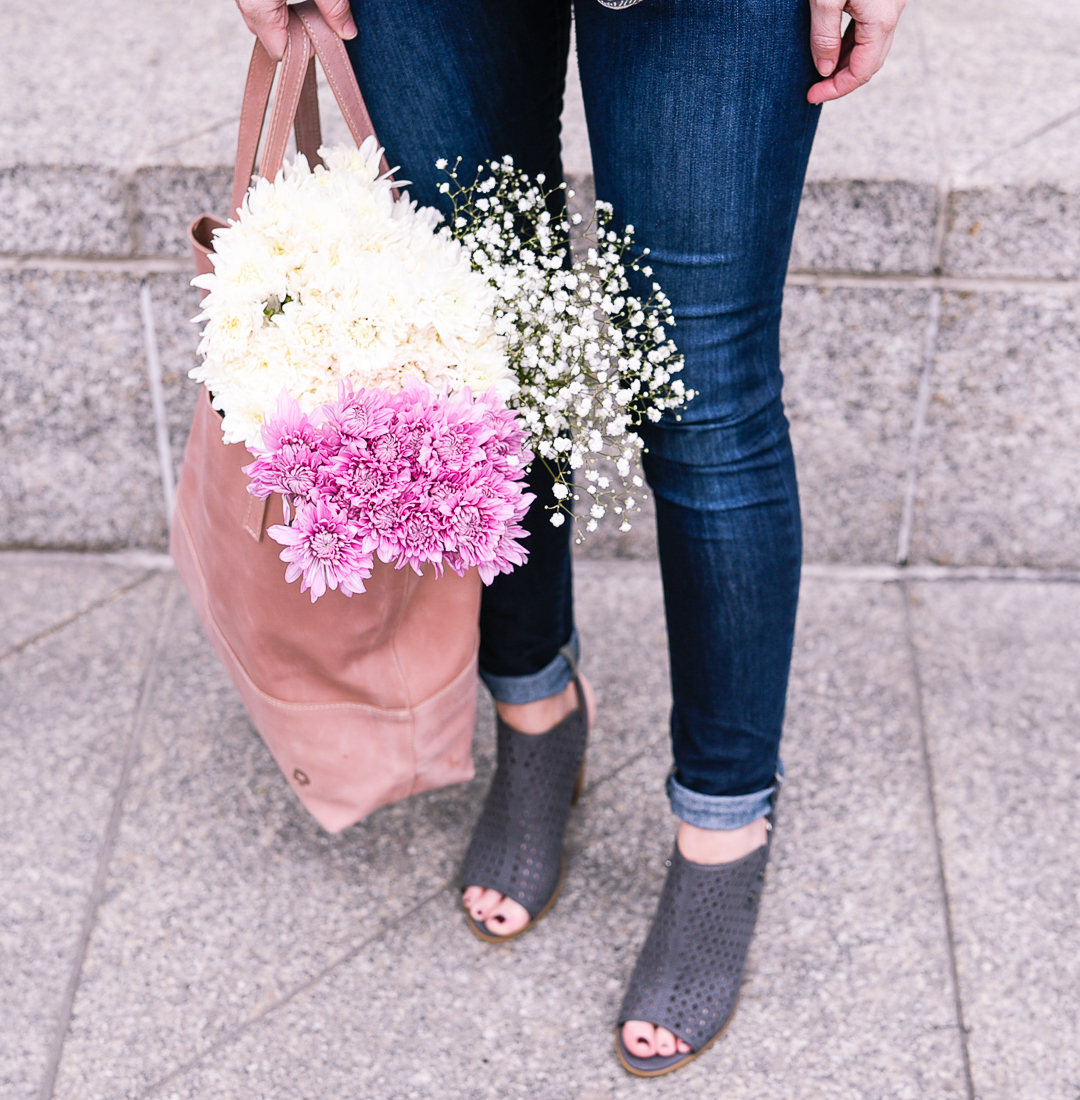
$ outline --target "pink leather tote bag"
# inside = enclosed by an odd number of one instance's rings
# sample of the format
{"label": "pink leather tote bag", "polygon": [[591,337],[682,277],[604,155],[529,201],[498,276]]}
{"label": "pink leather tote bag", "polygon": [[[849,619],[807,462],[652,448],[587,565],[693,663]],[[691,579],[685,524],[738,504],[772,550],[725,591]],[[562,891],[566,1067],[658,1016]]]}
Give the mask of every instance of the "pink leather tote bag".
{"label": "pink leather tote bag", "polygon": [[[336,833],[380,806],[424,790],[473,778],[471,748],[476,706],[480,581],[474,569],[462,579],[447,571],[441,578],[377,563],[366,592],[349,598],[330,590],[313,605],[296,583],[286,585],[279,545],[265,534],[267,525],[283,522],[281,497],[260,501],[248,494],[242,467],[254,459],[242,444],[224,445],[218,416],[204,396],[199,399],[185,454],[169,548],[207,635],[229,673],[255,725],[299,798],[323,827]],[[317,54],[357,144],[373,131],[343,45],[310,1],[290,9],[289,39],[259,172],[272,177],[280,168],[294,121],[298,147],[315,163],[320,142],[314,61]],[[232,206],[239,207],[251,177],[276,66],[257,42],[245,87]],[[205,215],[192,224],[191,238],[199,271],[211,270],[212,230],[224,222]]]}

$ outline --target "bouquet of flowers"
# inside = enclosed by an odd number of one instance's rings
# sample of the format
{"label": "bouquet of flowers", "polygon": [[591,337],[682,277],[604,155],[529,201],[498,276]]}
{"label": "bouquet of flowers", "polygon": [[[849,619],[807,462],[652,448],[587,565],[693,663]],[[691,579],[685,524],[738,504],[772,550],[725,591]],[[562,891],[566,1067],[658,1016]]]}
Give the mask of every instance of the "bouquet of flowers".
{"label": "bouquet of flowers", "polygon": [[[629,294],[623,257],[632,237],[604,230],[611,211],[599,206],[603,244],[578,266],[568,264],[568,221],[551,218],[542,179],[533,185],[507,162],[493,162],[489,176],[453,193],[454,223],[439,229],[439,212],[413,204],[379,168],[383,151],[370,138],[359,149],[327,148],[314,171],[300,155],[273,180],[259,179],[250,189],[236,220],[215,235],[214,272],[193,281],[205,290],[200,365],[190,373],[209,388],[227,442],[243,442],[256,458],[246,469],[254,496],[282,495],[285,521],[267,532],[282,545],[287,581],[299,580],[314,602],[329,589],[361,593],[377,557],[386,564],[463,572],[475,566],[485,583],[526,561],[520,523],[533,499],[523,481],[534,455],[553,469],[559,502],[551,522],[563,523],[573,494],[570,478],[589,456],[609,455],[625,479],[638,441],[632,430],[643,416],[655,417],[689,397],[670,376],[681,364],[664,331],[666,301],[657,287],[645,303]],[[585,467],[586,489],[596,498],[586,528],[594,530],[607,493],[620,513],[635,505],[596,469]]]}

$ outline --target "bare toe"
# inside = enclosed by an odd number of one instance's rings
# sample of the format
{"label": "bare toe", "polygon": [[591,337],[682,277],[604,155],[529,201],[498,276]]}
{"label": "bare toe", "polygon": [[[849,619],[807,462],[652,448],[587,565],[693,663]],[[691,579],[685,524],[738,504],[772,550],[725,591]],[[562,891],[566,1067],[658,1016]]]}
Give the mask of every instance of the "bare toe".
{"label": "bare toe", "polygon": [[675,1037],[668,1029],[661,1027],[657,1027],[655,1040],[656,1052],[658,1056],[665,1057],[669,1057],[675,1054],[676,1044]]}
{"label": "bare toe", "polygon": [[471,912],[474,904],[484,892],[482,887],[477,886],[470,886],[464,891],[462,900],[465,907]]}
{"label": "bare toe", "polygon": [[629,1053],[637,1057],[644,1058],[653,1057],[656,1053],[655,1038],[656,1028],[652,1024],[641,1021],[628,1021],[623,1026],[622,1036],[624,1046]]}
{"label": "bare toe", "polygon": [[491,934],[505,936],[512,935],[524,929],[529,922],[530,918],[528,911],[519,903],[508,897],[504,897],[485,919],[485,927]]}
{"label": "bare toe", "polygon": [[501,894],[495,890],[478,887],[470,887],[468,892],[477,891],[473,896],[471,902],[466,903],[472,919],[477,923],[481,923],[489,917],[503,899]]}

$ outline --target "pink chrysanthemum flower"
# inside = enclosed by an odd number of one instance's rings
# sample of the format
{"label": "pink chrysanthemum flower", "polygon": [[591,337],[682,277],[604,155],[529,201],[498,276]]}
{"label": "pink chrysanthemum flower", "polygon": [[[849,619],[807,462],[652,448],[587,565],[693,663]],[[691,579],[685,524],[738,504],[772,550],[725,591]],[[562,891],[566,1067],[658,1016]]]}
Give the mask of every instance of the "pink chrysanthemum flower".
{"label": "pink chrysanthemum flower", "polygon": [[418,499],[406,512],[400,526],[402,549],[396,565],[400,568],[405,565],[410,565],[418,575],[422,575],[422,565],[429,562],[433,565],[437,576],[442,574],[442,563],[445,538],[446,517],[428,502]]}
{"label": "pink chrysanthemum flower", "polygon": [[372,453],[366,440],[348,440],[337,454],[330,459],[326,466],[326,472],[336,488],[335,500],[351,505],[364,501],[369,501],[388,493],[392,493],[401,481],[406,480],[404,471],[396,464],[388,464]]}
{"label": "pink chrysanthemum flower", "polygon": [[373,563],[371,555],[363,552],[354,526],[338,511],[321,500],[314,503],[306,503],[299,506],[291,526],[275,525],[268,528],[268,534],[285,547],[279,558],[288,563],[285,580],[290,583],[301,577],[301,593],[310,589],[313,603],[329,589],[339,589],[347,596],[365,591],[363,580],[371,576]]}
{"label": "pink chrysanthemum flower", "polygon": [[278,450],[285,446],[305,445],[315,450],[324,445],[324,436],[320,428],[322,411],[307,415],[284,388],[278,398],[276,413],[265,421],[262,430],[263,447],[254,453],[263,454]]}
{"label": "pink chrysanthemum flower", "polygon": [[323,407],[327,420],[341,435],[350,439],[371,439],[388,431],[395,412],[395,404],[387,400],[389,396],[385,391],[362,389],[354,392],[349,384],[342,382],[338,402]]}
{"label": "pink chrysanthemum flower", "polygon": [[248,487],[249,492],[259,498],[264,498],[275,492],[290,498],[308,499],[325,480],[324,467],[328,458],[322,448],[313,449],[305,444],[295,444],[287,444],[277,451],[259,457],[243,470],[251,480]]}

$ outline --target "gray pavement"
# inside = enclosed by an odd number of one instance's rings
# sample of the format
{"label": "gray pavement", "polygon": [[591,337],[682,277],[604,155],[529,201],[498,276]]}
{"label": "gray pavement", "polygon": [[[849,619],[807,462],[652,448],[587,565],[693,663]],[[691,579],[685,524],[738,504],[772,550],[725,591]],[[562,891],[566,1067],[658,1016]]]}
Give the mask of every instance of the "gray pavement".
{"label": "gray pavement", "polygon": [[657,569],[650,561],[580,561],[578,575],[579,621],[600,704],[587,791],[570,826],[568,887],[550,917],[519,942],[491,947],[467,933],[453,882],[492,764],[492,721],[485,698],[477,733],[478,779],[383,809],[339,836],[324,835],[297,802],[251,728],[172,574],[153,561],[33,554],[0,555],[3,590],[2,859],[0,1093],[6,1097],[119,1098],[544,1097],[879,1097],[1074,1100],[1080,1073],[1077,822],[1080,584],[1048,581],[880,578],[844,566],[807,570],[784,749],[788,771],[775,852],[740,1010],[722,1042],[685,1072],[653,1083],[629,1079],[615,1063],[611,1019],[656,900],[674,827],[661,789],[668,764],[664,632]]}
{"label": "gray pavement", "polygon": [[[329,1100],[513,1096],[576,1100],[663,1097],[1075,1100],[1080,1096],[1080,738],[1080,7],[1043,0],[910,0],[888,66],[859,95],[826,107],[807,182],[784,309],[785,390],[800,469],[806,536],[803,594],[783,753],[788,773],[762,915],[738,1014],[721,1043],[687,1070],[656,1082],[630,1079],[614,1061],[610,1025],[660,887],[674,826],[661,790],[669,761],[664,625],[649,512],[625,539],[603,528],[578,553],[578,620],[600,704],[587,791],[571,822],[567,889],[550,916],[522,940],[490,948],[466,932],[453,881],[493,763],[491,703],[481,698],[475,781],[383,809],[339,836],[325,835],[296,803],[213,656],[166,558],[166,452],[178,472],[193,399],[194,301],[182,231],[193,213],[224,209],[248,38],[229,0],[60,3],[0,10],[0,680],[0,1096],[5,1100]],[[592,190],[587,131],[572,71],[563,126],[567,173],[583,195]],[[150,392],[157,360],[164,400],[156,413]],[[327,136],[345,137],[327,103]]]}

